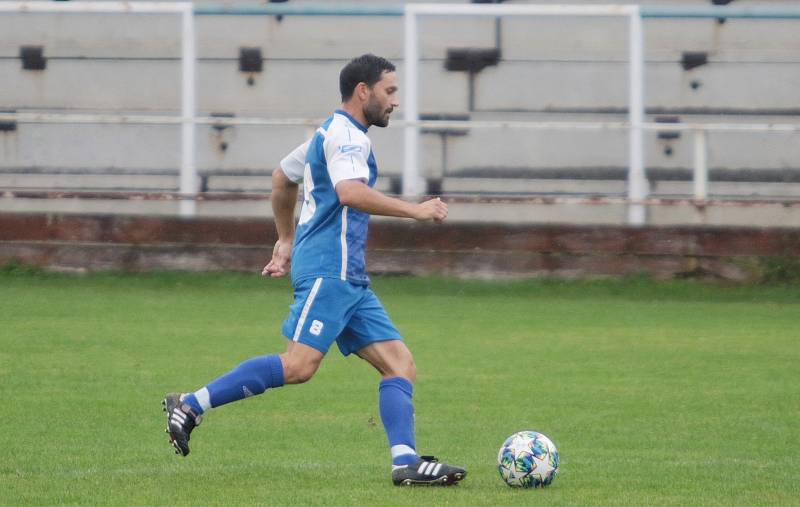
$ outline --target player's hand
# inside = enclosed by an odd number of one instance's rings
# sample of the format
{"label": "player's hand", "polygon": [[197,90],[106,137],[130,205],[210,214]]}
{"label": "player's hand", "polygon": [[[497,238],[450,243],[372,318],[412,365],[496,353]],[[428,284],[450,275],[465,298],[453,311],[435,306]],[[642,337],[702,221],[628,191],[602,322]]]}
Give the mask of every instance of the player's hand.
{"label": "player's hand", "polygon": [[448,214],[448,206],[439,197],[420,203],[417,208],[418,212],[414,219],[421,221],[425,221],[432,220],[436,222],[441,222],[447,218]]}
{"label": "player's hand", "polygon": [[275,278],[284,276],[290,271],[293,242],[278,240],[274,246],[272,258],[268,264],[263,269],[261,274],[266,277],[267,276]]}

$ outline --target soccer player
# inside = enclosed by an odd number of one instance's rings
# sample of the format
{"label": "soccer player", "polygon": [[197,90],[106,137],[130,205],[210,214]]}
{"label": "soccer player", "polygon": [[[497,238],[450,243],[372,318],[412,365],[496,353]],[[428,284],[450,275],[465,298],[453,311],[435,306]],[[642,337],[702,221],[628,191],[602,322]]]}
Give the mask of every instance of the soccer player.
{"label": "soccer player", "polygon": [[[321,125],[311,139],[291,152],[273,173],[272,203],[278,236],[271,259],[262,272],[263,276],[282,277],[291,271],[295,299],[281,330],[289,342],[284,354],[253,357],[192,394],[167,394],[163,402],[167,415],[167,431],[177,454],[189,455],[189,436],[207,410],[285,385],[304,383],[314,375],[330,346],[335,342],[344,356],[354,353],[374,366],[382,377],[379,387],[379,412],[388,438],[392,460],[392,480],[395,485],[435,484],[448,485],[457,483],[467,475],[465,469],[440,462],[432,457],[417,455],[412,397],[416,371],[412,355],[374,292],[370,289],[364,258],[368,221],[371,214],[410,218],[422,221],[443,221],[448,215],[447,205],[438,198],[416,204],[387,196],[373,189],[377,176],[377,166],[366,131],[371,126],[386,127],[393,109],[398,107],[396,66],[384,59],[367,53],[349,62],[340,72],[341,107]],[[294,210],[300,181],[304,188],[304,199],[297,228],[294,221]]]}

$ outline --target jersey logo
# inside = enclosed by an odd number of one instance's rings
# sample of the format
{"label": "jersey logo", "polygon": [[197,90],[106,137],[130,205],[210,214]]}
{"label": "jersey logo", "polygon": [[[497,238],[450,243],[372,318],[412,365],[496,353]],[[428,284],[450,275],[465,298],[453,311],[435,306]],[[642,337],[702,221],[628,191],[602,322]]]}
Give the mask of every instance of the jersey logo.
{"label": "jersey logo", "polygon": [[319,336],[321,332],[324,325],[321,321],[315,320],[313,320],[309,330],[310,333],[316,336]]}
{"label": "jersey logo", "polygon": [[361,146],[359,145],[341,145],[338,150],[342,153],[349,153],[354,152],[361,151]]}

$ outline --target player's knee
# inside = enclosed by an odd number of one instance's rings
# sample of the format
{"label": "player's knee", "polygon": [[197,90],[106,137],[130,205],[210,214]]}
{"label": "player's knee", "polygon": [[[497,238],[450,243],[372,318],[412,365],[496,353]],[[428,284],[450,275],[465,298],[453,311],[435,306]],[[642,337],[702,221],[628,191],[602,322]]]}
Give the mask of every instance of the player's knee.
{"label": "player's knee", "polygon": [[415,384],[417,371],[416,370],[416,365],[412,354],[407,347],[403,347],[403,354],[401,354],[398,364],[400,370],[399,374],[410,381]]}
{"label": "player's knee", "polygon": [[414,360],[410,355],[395,364],[383,375],[387,378],[396,377],[402,377],[408,380],[413,384],[416,380],[416,366]]}
{"label": "player's knee", "polygon": [[413,358],[409,358],[408,362],[406,366],[406,377],[412,384],[416,382],[416,376],[417,374],[416,365]]}
{"label": "player's knee", "polygon": [[285,383],[288,384],[299,384],[307,382],[313,377],[319,366],[319,362],[299,361],[288,358],[283,358],[284,375]]}
{"label": "player's knee", "polygon": [[296,371],[294,378],[294,382],[293,383],[297,384],[301,384],[307,382],[312,378],[316,371],[316,368],[305,367]]}
{"label": "player's knee", "polygon": [[317,369],[315,365],[310,365],[307,364],[303,365],[295,365],[287,369],[285,373],[286,383],[291,384],[301,384],[309,381],[315,373]]}

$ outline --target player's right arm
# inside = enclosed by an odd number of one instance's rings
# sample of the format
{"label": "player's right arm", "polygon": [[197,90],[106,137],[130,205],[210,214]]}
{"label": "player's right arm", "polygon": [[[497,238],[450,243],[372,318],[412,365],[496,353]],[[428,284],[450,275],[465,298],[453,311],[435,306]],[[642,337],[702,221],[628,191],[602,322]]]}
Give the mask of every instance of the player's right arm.
{"label": "player's right arm", "polygon": [[274,170],[272,176],[272,184],[271,201],[278,238],[274,246],[271,260],[262,271],[262,276],[279,277],[286,275],[289,271],[291,266],[291,258],[295,232],[294,212],[297,201],[299,183],[303,178],[305,163],[305,157],[310,140],[299,146],[281,161],[280,167]]}

